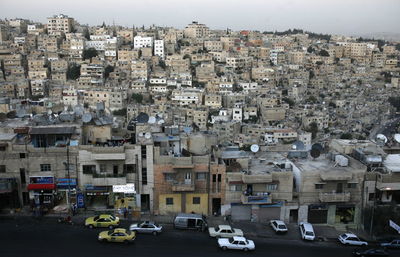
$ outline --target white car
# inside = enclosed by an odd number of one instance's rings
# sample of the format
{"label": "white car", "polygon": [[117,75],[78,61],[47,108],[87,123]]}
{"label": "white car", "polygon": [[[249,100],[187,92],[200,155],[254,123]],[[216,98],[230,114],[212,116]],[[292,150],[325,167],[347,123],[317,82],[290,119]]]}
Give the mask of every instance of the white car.
{"label": "white car", "polygon": [[236,236],[243,236],[243,231],[239,229],[236,229],[232,228],[228,225],[219,225],[216,227],[210,227],[209,230],[209,235],[212,237],[221,237],[228,238]]}
{"label": "white car", "polygon": [[252,240],[248,240],[244,237],[234,236],[236,237],[230,238],[222,238],[218,239],[218,245],[222,250],[233,249],[247,251],[251,250],[255,250],[255,245],[253,241]]}
{"label": "white car", "polygon": [[359,239],[355,234],[350,233],[346,233],[339,236],[338,239],[342,244],[347,245],[363,246],[367,246],[368,244],[368,243]]}
{"label": "white car", "polygon": [[135,231],[139,233],[150,233],[154,235],[157,235],[161,233],[162,231],[162,226],[159,225],[153,222],[147,221],[146,221],[139,224],[138,223],[134,224],[131,224],[129,229],[131,230],[129,231]]}
{"label": "white car", "polygon": [[275,232],[278,233],[286,233],[288,230],[284,222],[280,220],[271,220],[270,223],[270,225]]}
{"label": "white car", "polygon": [[313,228],[313,226],[309,223],[302,222],[299,224],[299,228],[301,235],[301,236],[303,240],[307,240],[311,241],[315,240],[315,234]]}

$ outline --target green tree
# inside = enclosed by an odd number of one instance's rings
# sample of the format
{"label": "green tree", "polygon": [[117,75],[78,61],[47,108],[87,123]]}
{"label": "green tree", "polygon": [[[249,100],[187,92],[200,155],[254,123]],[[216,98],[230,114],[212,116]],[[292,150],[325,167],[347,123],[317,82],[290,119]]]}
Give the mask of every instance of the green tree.
{"label": "green tree", "polygon": [[133,93],[131,97],[131,99],[137,103],[141,104],[143,100],[143,95],[138,93]]}
{"label": "green tree", "polygon": [[313,123],[310,123],[307,129],[304,129],[308,132],[312,133],[312,139],[315,139],[318,132],[318,124],[315,122],[311,122]]}
{"label": "green tree", "polygon": [[307,52],[310,53],[311,53],[315,52],[314,48],[311,46],[310,45],[307,49]]}
{"label": "green tree", "polygon": [[320,56],[328,57],[331,55],[328,53],[329,52],[324,49],[322,49],[319,53]]}
{"label": "green tree", "polygon": [[83,58],[84,60],[88,59],[92,59],[90,58],[94,57],[98,56],[98,53],[96,49],[94,48],[88,48],[90,49],[85,49],[83,52]]}
{"label": "green tree", "polygon": [[105,72],[105,78],[107,79],[108,78],[110,73],[114,71],[114,66],[108,65],[107,67],[106,65]]}
{"label": "green tree", "polygon": [[113,111],[113,115],[120,116],[126,116],[127,112],[127,110],[128,109],[124,108],[122,109],[121,109]]}
{"label": "green tree", "polygon": [[67,79],[70,80],[75,80],[80,77],[80,65],[76,64],[77,63],[73,63],[69,65],[67,71]]}

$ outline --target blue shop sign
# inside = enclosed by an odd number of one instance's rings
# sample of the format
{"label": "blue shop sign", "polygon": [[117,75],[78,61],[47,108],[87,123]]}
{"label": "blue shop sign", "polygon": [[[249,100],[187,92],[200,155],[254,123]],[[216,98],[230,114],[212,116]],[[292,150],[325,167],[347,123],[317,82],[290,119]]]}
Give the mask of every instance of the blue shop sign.
{"label": "blue shop sign", "polygon": [[80,208],[84,208],[85,206],[84,199],[84,195],[83,193],[79,193],[77,194],[77,198],[76,203],[77,201],[77,207]]}

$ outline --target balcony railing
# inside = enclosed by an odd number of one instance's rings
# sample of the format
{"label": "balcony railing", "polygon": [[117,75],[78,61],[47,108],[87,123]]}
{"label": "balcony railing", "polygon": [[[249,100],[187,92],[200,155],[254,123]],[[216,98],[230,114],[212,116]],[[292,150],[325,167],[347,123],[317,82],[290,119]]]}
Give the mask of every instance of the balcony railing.
{"label": "balcony railing", "polygon": [[184,192],[193,191],[195,190],[195,186],[194,183],[181,183],[177,182],[172,185],[172,191],[177,192]]}
{"label": "balcony railing", "polygon": [[319,198],[321,202],[346,202],[350,201],[351,194],[349,193],[351,192],[339,193],[322,193],[322,191],[319,195]]}
{"label": "balcony railing", "polygon": [[248,195],[242,194],[241,196],[241,200],[242,204],[268,204],[272,203],[272,198],[270,194],[271,193],[259,193],[256,195]]}

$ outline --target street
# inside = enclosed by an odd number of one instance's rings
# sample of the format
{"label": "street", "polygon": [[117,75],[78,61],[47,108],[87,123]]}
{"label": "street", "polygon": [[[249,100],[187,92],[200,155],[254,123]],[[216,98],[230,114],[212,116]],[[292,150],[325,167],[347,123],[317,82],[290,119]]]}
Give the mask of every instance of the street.
{"label": "street", "polygon": [[[98,256],[114,257],[121,256],[241,256],[245,255],[258,256],[278,256],[297,257],[308,256],[341,257],[350,256],[354,247],[348,247],[340,245],[336,242],[306,242],[299,240],[284,240],[280,239],[252,238],[256,245],[256,251],[248,253],[229,250],[225,252],[217,248],[216,239],[210,238],[207,233],[193,231],[175,230],[169,225],[162,234],[158,236],[138,234],[135,243],[128,245],[113,243],[99,243],[96,238],[99,232],[108,229],[86,229],[82,224],[70,225],[57,223],[56,219],[45,219],[39,220],[28,217],[7,218],[1,217],[0,222],[1,231],[0,238],[1,245],[0,250],[0,256],[8,257],[31,256],[45,257]],[[122,224],[126,228],[129,224]]]}

